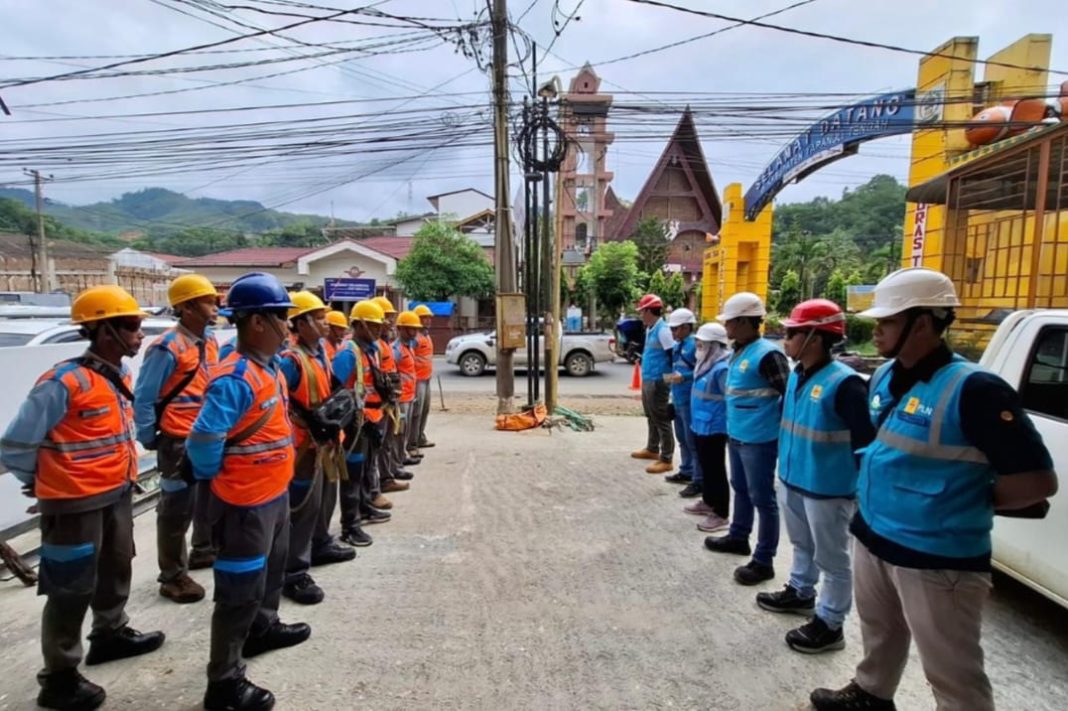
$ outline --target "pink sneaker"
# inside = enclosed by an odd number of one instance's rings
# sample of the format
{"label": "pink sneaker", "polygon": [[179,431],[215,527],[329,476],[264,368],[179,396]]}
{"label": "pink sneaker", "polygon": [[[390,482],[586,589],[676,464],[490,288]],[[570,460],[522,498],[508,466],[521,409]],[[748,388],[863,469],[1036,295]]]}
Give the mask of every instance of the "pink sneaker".
{"label": "pink sneaker", "polygon": [[714,515],[714,511],[701,499],[697,499],[696,501],[684,507],[683,511],[689,514],[704,516],[709,516]]}
{"label": "pink sneaker", "polygon": [[729,527],[729,520],[723,518],[715,514],[711,514],[704,520],[696,525],[698,529],[705,532],[713,532]]}

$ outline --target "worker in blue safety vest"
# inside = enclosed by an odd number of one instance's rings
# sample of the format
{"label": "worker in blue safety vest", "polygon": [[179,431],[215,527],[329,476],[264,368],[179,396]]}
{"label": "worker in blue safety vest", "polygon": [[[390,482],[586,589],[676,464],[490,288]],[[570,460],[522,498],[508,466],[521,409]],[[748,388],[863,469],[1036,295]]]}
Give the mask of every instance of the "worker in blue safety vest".
{"label": "worker in blue safety vest", "polygon": [[691,414],[690,399],[696,363],[696,342],[694,336],[696,325],[696,316],[690,309],[678,308],[670,313],[667,320],[668,327],[675,342],[671,353],[672,369],[669,381],[674,413],[674,429],[680,456],[680,465],[677,473],[665,476],[665,480],[672,483],[685,485],[679,494],[685,498],[692,498],[700,495],[702,482],[701,473],[695,454],[695,445],[691,428]]}
{"label": "worker in blue safety vest", "polygon": [[640,364],[642,405],[647,422],[648,432],[647,443],[645,447],[632,453],[631,458],[653,460],[645,471],[651,474],[662,474],[672,471],[674,450],[673,421],[670,405],[670,387],[667,381],[672,371],[672,352],[674,348],[674,340],[666,323],[662,317],[663,303],[660,297],[654,294],[646,294],[637,302],[637,310],[646,328],[645,341]]}
{"label": "worker in blue safety vest", "polygon": [[730,485],[728,481],[726,465],[727,430],[726,396],[730,351],[725,327],[717,323],[706,323],[697,330],[696,339],[694,382],[691,391],[691,428],[694,438],[695,450],[702,479],[700,500],[684,507],[686,513],[703,516],[703,520],[696,525],[699,530],[711,533],[729,526]]}
{"label": "worker in blue safety vest", "polygon": [[797,363],[788,381],[780,430],[778,500],[785,529],[793,546],[793,563],[788,582],[781,591],[758,593],[756,604],[767,611],[811,616],[807,623],[786,633],[785,641],[793,650],[808,654],[839,650],[845,647],[842,627],[852,604],[852,583],[849,523],[854,512],[858,470],[854,452],[869,445],[875,434],[867,411],[867,385],[855,370],[831,357],[831,348],[845,337],[845,314],[834,301],[814,299],[799,303],[783,323],[786,329],[784,350]]}
{"label": "worker in blue safety vest", "polygon": [[[761,336],[760,328],[766,313],[765,305],[758,295],[741,291],[727,300],[717,320],[722,322],[734,345],[727,378],[727,414],[731,484],[735,495],[734,510],[730,528],[725,536],[705,538],[705,546],[712,551],[748,556],[752,552],[751,561],[735,570],[734,577],[739,584],[752,585],[774,578],[773,560],[779,542],[779,515],[774,485],[778,446],[781,397],[785,394],[789,373],[788,360],[776,345]],[[754,522],[754,511],[760,515],[756,548],[751,551],[749,541]]]}
{"label": "worker in blue safety vest", "polygon": [[1017,516],[1043,517],[1058,486],[1050,455],[1014,390],[999,377],[953,353],[943,339],[960,303],[950,278],[927,268],[908,268],[885,277],[875,288],[873,307],[860,315],[877,320],[873,339],[880,354],[891,359],[870,378],[868,398],[870,416],[878,431],[875,439],[862,453],[858,485],[858,510],[850,528],[856,539],[853,564],[855,601],[864,643],[864,655],[850,684],[838,690],[816,689],[809,697],[818,711],[895,710],[893,698],[908,660],[910,641],[914,641],[939,710],[993,711],[992,688],[984,670],[981,643],[981,613],[991,586],[991,532],[995,512]]}

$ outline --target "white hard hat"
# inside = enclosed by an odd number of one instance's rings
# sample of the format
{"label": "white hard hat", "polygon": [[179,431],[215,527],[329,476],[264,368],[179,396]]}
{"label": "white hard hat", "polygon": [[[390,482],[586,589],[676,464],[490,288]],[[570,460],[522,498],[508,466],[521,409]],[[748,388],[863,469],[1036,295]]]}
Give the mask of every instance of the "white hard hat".
{"label": "white hard hat", "polygon": [[767,313],[764,303],[758,295],[750,292],[740,292],[730,297],[725,303],[722,313],[716,317],[718,321],[725,322],[735,318],[744,317],[750,317],[763,318]]}
{"label": "white hard hat", "polygon": [[705,323],[697,331],[695,339],[706,342],[717,342],[727,346],[729,342],[725,328],[721,324],[715,323]]}
{"label": "white hard hat", "polygon": [[669,315],[667,321],[669,327],[674,328],[686,324],[696,324],[697,320],[695,315],[691,310],[684,308],[679,308],[672,311]]}
{"label": "white hard hat", "polygon": [[890,317],[913,308],[953,308],[961,305],[951,279],[943,273],[923,267],[915,267],[898,270],[883,278],[874,288],[874,306],[858,314],[861,317],[876,319]]}

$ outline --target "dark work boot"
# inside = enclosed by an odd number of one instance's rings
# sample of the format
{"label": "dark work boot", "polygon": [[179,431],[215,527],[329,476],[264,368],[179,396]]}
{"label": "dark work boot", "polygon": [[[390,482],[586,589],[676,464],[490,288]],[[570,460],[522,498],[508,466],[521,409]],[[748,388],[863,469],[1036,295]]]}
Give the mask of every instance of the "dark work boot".
{"label": "dark work boot", "polygon": [[189,553],[188,566],[188,570],[194,570],[210,568],[214,565],[215,555],[211,550],[200,550],[194,549]]}
{"label": "dark work boot", "polygon": [[342,542],[355,547],[365,547],[370,546],[373,542],[373,538],[368,534],[358,525],[354,525],[348,527],[343,530],[340,539]]}
{"label": "dark work boot", "polygon": [[821,688],[814,690],[810,696],[810,700],[816,711],[896,711],[896,706],[892,700],[885,700],[868,693],[853,681],[844,688],[836,690]]}
{"label": "dark work boot", "polygon": [[330,543],[312,552],[311,561],[311,566],[320,566],[349,561],[353,560],[356,556],[356,552],[350,548],[341,545],[332,540]]}
{"label": "dark work boot", "polygon": [[774,578],[774,568],[770,565],[761,563],[755,560],[751,560],[746,564],[739,567],[734,571],[734,578],[739,584],[749,586],[758,584]]}
{"label": "dark work boot", "polygon": [[815,606],[815,597],[804,598],[800,596],[796,589],[788,584],[780,592],[764,592],[756,594],[756,601],[759,607],[770,612],[798,614],[808,616],[813,613]]}
{"label": "dark work boot", "polygon": [[702,485],[694,482],[689,482],[683,489],[679,491],[679,496],[683,498],[695,498],[702,495],[703,491]]}
{"label": "dark work boot", "polygon": [[251,632],[245,642],[241,654],[246,658],[251,658],[266,652],[298,645],[310,638],[311,628],[306,623],[284,624],[280,622],[276,622],[265,630],[258,632]]}
{"label": "dark work boot", "polygon": [[143,634],[127,625],[113,632],[90,637],[90,648],[85,660],[87,665],[94,665],[125,658],[137,656],[157,650],[163,643],[165,639],[164,632],[156,631]]}
{"label": "dark work boot", "polygon": [[312,577],[306,573],[286,582],[283,586],[282,595],[287,598],[299,604],[306,605],[314,605],[322,602],[325,596],[324,592],[321,587],[317,585]]}
{"label": "dark work boot", "polygon": [[229,680],[209,682],[202,706],[208,711],[268,711],[275,706],[275,698],[271,692],[255,685],[244,677]]}
{"label": "dark work boot", "polygon": [[46,675],[38,674],[38,680],[42,687],[37,698],[37,706],[48,709],[58,709],[70,711],[88,711],[100,707],[106,699],[106,693],[103,688],[87,680],[74,668]]}
{"label": "dark work boot", "polygon": [[751,555],[751,549],[747,540],[742,538],[732,537],[728,535],[719,537],[711,536],[706,537],[704,543],[706,548],[714,552],[729,553],[739,555]]}

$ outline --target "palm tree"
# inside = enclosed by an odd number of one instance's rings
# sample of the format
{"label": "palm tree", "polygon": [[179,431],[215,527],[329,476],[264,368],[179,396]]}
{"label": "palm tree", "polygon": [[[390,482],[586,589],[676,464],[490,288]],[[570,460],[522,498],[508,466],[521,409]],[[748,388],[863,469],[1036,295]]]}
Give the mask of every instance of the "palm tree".
{"label": "palm tree", "polygon": [[825,268],[828,263],[828,244],[821,238],[812,236],[808,233],[792,228],[777,249],[775,256],[776,266],[783,271],[794,270],[800,278],[802,299],[811,298],[815,277],[821,268]]}

